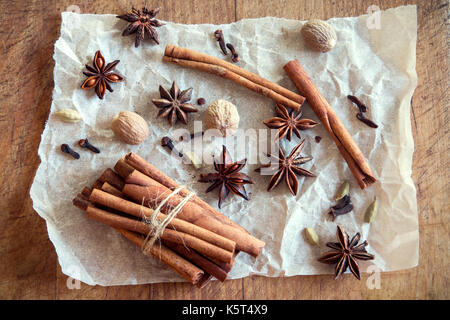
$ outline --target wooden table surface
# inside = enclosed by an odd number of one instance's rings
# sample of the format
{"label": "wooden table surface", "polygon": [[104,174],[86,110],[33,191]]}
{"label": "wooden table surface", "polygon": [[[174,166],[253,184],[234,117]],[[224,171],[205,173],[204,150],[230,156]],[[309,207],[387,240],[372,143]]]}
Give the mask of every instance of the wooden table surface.
{"label": "wooden table surface", "polygon": [[245,18],[273,16],[305,20],[312,18],[324,19],[365,14],[369,5],[376,5],[383,9],[408,4],[417,4],[418,16],[417,69],[419,82],[412,101],[411,120],[415,143],[413,177],[417,190],[420,225],[420,262],[418,267],[409,270],[381,274],[381,289],[369,289],[366,284],[367,273],[360,282],[348,275],[336,282],[329,276],[300,276],[285,278],[269,278],[256,276],[220,283],[215,281],[201,291],[185,283],[179,283],[108,287],[81,285],[80,289],[68,289],[67,278],[61,271],[55,250],[49,239],[44,221],[33,210],[29,190],[39,163],[37,152],[41,134],[49,114],[53,87],[53,56],[54,44],[59,35],[61,13],[71,5],[77,5],[83,13],[123,13],[132,6],[141,7],[144,1],[113,0],[109,1],[12,1],[0,0],[0,40],[1,52],[0,67],[3,77],[0,93],[0,169],[1,187],[0,208],[0,298],[5,299],[450,299],[449,278],[449,146],[448,115],[449,96],[449,2],[444,0],[403,1],[399,0],[341,0],[337,1],[295,0],[274,1],[236,0],[148,1],[149,7],[161,6],[160,19],[182,23],[228,23]]}

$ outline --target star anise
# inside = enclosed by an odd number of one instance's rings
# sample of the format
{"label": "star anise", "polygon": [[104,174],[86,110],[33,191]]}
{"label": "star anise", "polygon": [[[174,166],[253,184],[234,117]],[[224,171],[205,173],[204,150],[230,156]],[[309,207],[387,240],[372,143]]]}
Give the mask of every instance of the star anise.
{"label": "star anise", "polygon": [[116,17],[126,21],[130,23],[127,28],[123,31],[122,36],[127,36],[131,34],[136,33],[135,43],[135,47],[138,47],[145,38],[152,39],[159,45],[159,39],[158,34],[155,28],[164,25],[156,19],[153,19],[158,13],[160,11],[160,7],[149,11],[145,6],[142,11],[138,10],[133,7],[131,12]]}
{"label": "star anise", "polygon": [[271,162],[255,170],[260,173],[263,167],[265,171],[272,175],[267,191],[273,190],[282,180],[284,178],[290,191],[294,196],[297,194],[298,186],[298,180],[296,175],[311,177],[315,177],[315,175],[309,171],[300,167],[300,165],[309,161],[312,160],[312,157],[299,157],[305,143],[303,139],[291,152],[287,158],[281,147],[279,147],[279,156],[269,154],[268,156],[274,160],[278,161],[278,165],[275,165]]}
{"label": "star anise", "polygon": [[336,279],[349,268],[353,275],[360,281],[360,272],[357,260],[373,260],[375,256],[367,252],[365,248],[368,245],[367,240],[358,245],[361,235],[359,232],[349,241],[349,236],[342,226],[338,225],[337,228],[337,236],[338,242],[329,242],[325,245],[334,250],[327,253],[317,260],[323,263],[330,264],[336,264],[335,271],[335,279]]}
{"label": "star anise", "polygon": [[174,125],[179,120],[186,124],[187,124],[188,117],[187,113],[199,111],[187,101],[191,100],[192,88],[189,88],[183,91],[180,90],[174,81],[169,92],[161,86],[159,86],[159,90],[161,99],[153,99],[152,101],[156,107],[161,109],[158,114],[159,117],[167,117],[170,125]]}
{"label": "star anise", "polygon": [[85,66],[88,71],[82,73],[88,77],[81,86],[81,88],[86,90],[95,87],[95,91],[97,95],[100,99],[103,99],[107,88],[110,92],[114,92],[109,83],[121,82],[124,79],[116,73],[111,72],[120,61],[121,60],[116,60],[110,63],[105,66],[105,60],[100,51],[97,51],[94,57],[93,63],[93,67],[86,65]]}
{"label": "star anise", "polygon": [[277,116],[264,121],[265,125],[272,129],[278,129],[278,132],[276,136],[276,140],[280,140],[286,136],[289,141],[291,141],[293,131],[299,139],[301,139],[300,130],[306,130],[314,127],[320,123],[318,123],[310,119],[300,119],[302,116],[302,112],[301,110],[296,113],[293,111],[289,112],[285,106],[280,104],[276,104],[276,108]]}
{"label": "star anise", "polygon": [[243,198],[249,200],[248,196],[245,189],[244,184],[254,184],[250,177],[243,173],[239,172],[246,164],[247,159],[241,160],[243,161],[232,162],[231,157],[224,145],[220,162],[217,162],[214,157],[214,167],[217,173],[210,173],[205,175],[201,175],[199,182],[210,182],[214,183],[205,191],[209,192],[219,186],[219,198],[218,207],[221,208],[222,203],[230,192]]}

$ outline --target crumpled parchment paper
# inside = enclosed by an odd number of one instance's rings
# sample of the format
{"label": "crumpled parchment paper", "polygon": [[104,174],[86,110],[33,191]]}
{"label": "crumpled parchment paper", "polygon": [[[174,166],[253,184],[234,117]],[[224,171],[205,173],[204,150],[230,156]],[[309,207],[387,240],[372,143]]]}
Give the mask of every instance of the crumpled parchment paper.
{"label": "crumpled parchment paper", "polygon": [[[134,38],[120,36],[127,23],[111,15],[62,13],[61,37],[55,43],[54,90],[50,116],[42,136],[39,152],[41,162],[30,192],[35,210],[46,220],[49,236],[55,247],[64,273],[89,284],[111,285],[179,281],[184,280],[157,260],[144,256],[138,248],[109,227],[87,219],[70,201],[85,186],[91,185],[104,169],[112,167],[121,156],[131,151],[138,153],[171,177],[186,185],[213,206],[217,206],[217,191],[205,194],[208,185],[197,182],[199,174],[214,171],[209,163],[197,172],[190,164],[183,164],[160,146],[160,139],[166,135],[174,137],[175,129],[184,128],[180,123],[172,129],[165,119],[156,118],[157,110],[150,99],[159,98],[158,85],[169,87],[174,79],[182,90],[193,86],[193,105],[198,97],[204,97],[208,103],[199,107],[199,113],[189,115],[191,131],[195,120],[201,120],[207,105],[217,99],[225,99],[237,105],[241,118],[240,129],[266,129],[262,121],[275,115],[274,102],[222,78],[161,62],[165,44],[174,44],[223,58],[212,33],[217,29],[222,29],[227,41],[235,45],[241,59],[240,66],[295,91],[295,87],[282,68],[289,60],[298,59],[338,115],[365,155],[379,180],[376,184],[363,191],[358,186],[337,148],[321,126],[301,133],[307,141],[303,154],[315,158],[304,166],[317,174],[317,178],[299,178],[300,186],[298,195],[294,198],[283,183],[267,194],[268,176],[261,176],[253,170],[261,164],[258,158],[244,168],[256,183],[247,187],[251,201],[229,195],[220,211],[267,243],[263,253],[256,259],[240,253],[229,278],[239,278],[254,274],[273,277],[333,273],[333,267],[316,261],[326,251],[325,242],[335,241],[336,223],[342,224],[351,234],[360,231],[369,244],[368,251],[376,255],[376,261],[360,264],[363,271],[372,263],[385,272],[414,267],[418,264],[419,238],[415,187],[411,178],[413,143],[410,121],[410,101],[417,82],[415,67],[417,24],[415,5],[380,11],[378,16],[365,16],[346,18],[334,18],[327,21],[336,29],[338,40],[336,47],[326,54],[315,53],[306,47],[300,36],[302,21],[273,18],[248,19],[225,25],[185,25],[168,22],[158,29],[161,41],[159,46],[147,41],[138,48],[134,48]],[[93,91],[80,90],[85,64],[91,64],[96,50],[101,50],[107,63],[117,59],[122,60],[115,69],[126,78],[124,82],[113,85],[114,93],[107,92],[104,100],[99,100]],[[149,123],[151,133],[144,143],[138,146],[125,145],[117,140],[110,129],[111,118],[123,109],[140,113]],[[338,217],[334,223],[327,215],[337,188],[347,178],[351,183],[351,196],[355,208],[352,213]],[[205,159],[220,153],[222,143],[226,143],[235,159],[255,157],[259,153],[240,154],[232,149],[240,140],[236,138],[228,141],[216,138],[202,146]],[[357,108],[346,99],[347,94],[357,95],[369,106],[368,116],[380,126],[375,131],[356,119]],[[75,124],[65,124],[51,114],[63,108],[77,109],[85,121]],[[373,224],[364,223],[364,212],[376,194],[379,200],[379,212]],[[320,247],[312,247],[305,240],[302,230],[307,227],[315,229],[320,238]],[[102,150],[99,155],[76,147],[77,140],[86,137]],[[81,160],[72,160],[60,151],[61,143],[67,143],[80,153]],[[304,117],[318,120],[306,103],[303,108]],[[244,153],[256,148],[257,140],[248,139]],[[283,143],[287,152],[299,142],[296,136],[291,143]],[[316,135],[323,137],[320,143],[313,141]]]}

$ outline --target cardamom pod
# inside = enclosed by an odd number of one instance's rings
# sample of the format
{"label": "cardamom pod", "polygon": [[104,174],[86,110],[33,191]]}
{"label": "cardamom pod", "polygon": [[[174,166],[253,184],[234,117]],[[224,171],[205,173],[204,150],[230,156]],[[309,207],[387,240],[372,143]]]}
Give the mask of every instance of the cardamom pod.
{"label": "cardamom pod", "polygon": [[373,201],[366,210],[365,217],[365,222],[370,223],[374,220],[378,210],[378,203],[376,195]]}
{"label": "cardamom pod", "polygon": [[345,197],[349,192],[349,190],[350,186],[349,181],[346,180],[339,188],[336,193],[335,198],[336,202],[337,201]]}
{"label": "cardamom pod", "polygon": [[195,169],[200,169],[202,166],[202,161],[195,153],[191,152],[185,152],[184,155],[190,160],[193,165]]}
{"label": "cardamom pod", "polygon": [[71,123],[75,123],[81,120],[82,119],[80,115],[76,110],[70,109],[63,109],[54,113],[59,118],[64,122]]}
{"label": "cardamom pod", "polygon": [[317,234],[314,230],[315,229],[309,228],[305,228],[304,231],[306,240],[310,243],[310,244],[319,246],[319,238]]}

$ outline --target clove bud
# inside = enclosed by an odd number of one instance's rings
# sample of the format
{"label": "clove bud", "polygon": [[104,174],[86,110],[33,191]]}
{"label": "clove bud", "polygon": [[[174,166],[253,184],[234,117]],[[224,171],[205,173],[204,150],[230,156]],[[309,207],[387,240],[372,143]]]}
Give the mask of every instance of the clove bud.
{"label": "clove bud", "polygon": [[178,154],[179,157],[183,157],[183,154],[177,150],[176,149],[174,146],[173,142],[169,137],[165,136],[166,137],[163,137],[161,141],[161,145],[164,147],[168,147],[169,149],[177,154]]}
{"label": "clove bud", "polygon": [[219,29],[215,31],[214,34],[224,55],[227,55],[227,50],[225,44],[224,36],[223,35],[222,30]]}
{"label": "clove bud", "polygon": [[370,127],[374,128],[378,128],[378,125],[376,124],[371,120],[365,117],[363,113],[359,112],[356,116],[358,120],[359,120],[364,123]]}
{"label": "clove bud", "polygon": [[62,144],[61,147],[61,151],[65,153],[70,154],[73,158],[78,159],[80,158],[80,155],[76,152],[70,148],[68,144]]}
{"label": "clove bud", "polygon": [[90,144],[87,138],[85,139],[83,139],[79,140],[79,146],[82,148],[86,148],[90,150],[95,153],[100,153],[100,150],[94,146]]}
{"label": "clove bud", "polygon": [[335,220],[337,216],[345,214],[353,210],[353,205],[351,201],[350,196],[351,195],[347,194],[341,199],[340,199],[339,203],[332,207],[331,208],[329,212],[333,219],[333,221]]}
{"label": "clove bud", "polygon": [[357,97],[352,95],[349,95],[346,97],[358,107],[359,111],[356,116],[357,119],[364,123],[368,126],[374,128],[378,128],[378,125],[371,120],[365,117],[364,113],[368,111],[368,107],[360,101]]}
{"label": "clove bud", "polygon": [[237,54],[233,45],[229,43],[227,43],[226,46],[231,52],[231,60],[236,63],[237,62],[239,61],[239,55]]}
{"label": "clove bud", "polygon": [[189,141],[198,137],[202,137],[204,135],[204,131],[200,131],[202,132],[196,132],[189,134],[191,135],[185,134],[187,135],[181,135],[179,138],[180,141]]}
{"label": "clove bud", "polygon": [[357,97],[352,95],[348,95],[347,98],[355,104],[358,108],[361,114],[362,113],[367,112],[368,109],[366,105],[361,102]]}

